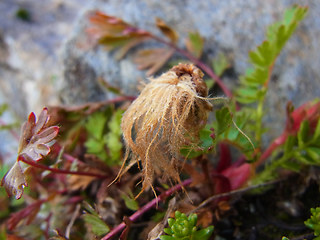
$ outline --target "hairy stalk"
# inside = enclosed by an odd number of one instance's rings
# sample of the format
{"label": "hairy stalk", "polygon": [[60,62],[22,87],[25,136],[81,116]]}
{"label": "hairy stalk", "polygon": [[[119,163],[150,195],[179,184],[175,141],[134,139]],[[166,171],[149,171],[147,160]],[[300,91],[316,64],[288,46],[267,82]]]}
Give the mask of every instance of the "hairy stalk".
{"label": "hairy stalk", "polygon": [[[179,184],[174,186],[165,192],[160,195],[160,196],[155,198],[151,201],[146,204],[132,215],[129,217],[130,221],[134,222],[135,221],[139,218],[146,212],[153,208],[157,205],[159,201],[164,201],[164,200],[175,192],[178,191],[191,184],[192,180],[191,179],[187,179]],[[116,227],[114,229],[101,239],[102,240],[106,240],[110,239],[114,237],[118,234],[125,228],[126,224],[123,222]]]}
{"label": "hairy stalk", "polygon": [[19,156],[17,160],[25,163],[33,167],[49,171],[53,173],[60,174],[67,174],[78,175],[96,177],[96,178],[105,179],[109,177],[109,176],[99,174],[95,173],[85,172],[77,171],[73,171],[58,169],[49,167],[34,161],[30,160],[27,159],[22,156]]}

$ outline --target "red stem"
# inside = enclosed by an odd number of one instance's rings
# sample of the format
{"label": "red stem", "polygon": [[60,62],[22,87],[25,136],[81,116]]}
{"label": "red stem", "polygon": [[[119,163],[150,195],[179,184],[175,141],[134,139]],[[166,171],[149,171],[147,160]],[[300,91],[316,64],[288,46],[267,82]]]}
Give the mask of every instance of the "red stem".
{"label": "red stem", "polygon": [[162,43],[172,48],[176,51],[181,54],[187,58],[199,67],[204,71],[213,79],[214,79],[219,86],[226,95],[226,96],[230,98],[232,97],[232,93],[231,92],[228,88],[222,81],[213,71],[210,67],[197,58],[195,57],[187,51],[184,50],[178,47],[174,44],[165,40],[162,39],[150,33],[150,37],[157,41]]}
{"label": "red stem", "polygon": [[286,132],[285,132],[282,134],[272,142],[269,146],[262,154],[259,159],[255,164],[255,167],[257,167],[264,163],[267,158],[273,153],[275,149],[284,144],[288,136]]}
{"label": "red stem", "polygon": [[50,239],[49,233],[50,227],[50,221],[52,216],[52,212],[51,211],[45,220],[47,225],[45,231],[44,235],[45,233],[45,238],[48,240]]}
{"label": "red stem", "polygon": [[103,179],[107,178],[108,176],[95,173],[86,172],[76,171],[72,171],[60,169],[54,168],[49,167],[34,161],[26,159],[26,158],[20,155],[18,158],[18,161],[21,161],[29,165],[40,169],[47,170],[53,173],[60,174],[69,174],[86,176],[90,176]]}
{"label": "red stem", "polygon": [[[146,212],[153,208],[157,205],[159,201],[162,201],[175,192],[181,190],[183,186],[184,187],[191,184],[192,180],[191,179],[187,179],[180,184],[176,185],[148,203],[138,210],[132,215],[129,217],[130,221],[134,222]],[[106,240],[110,239],[115,236],[122,231],[125,227],[126,226],[124,222],[123,222],[116,227],[114,229],[101,239],[102,240]]]}

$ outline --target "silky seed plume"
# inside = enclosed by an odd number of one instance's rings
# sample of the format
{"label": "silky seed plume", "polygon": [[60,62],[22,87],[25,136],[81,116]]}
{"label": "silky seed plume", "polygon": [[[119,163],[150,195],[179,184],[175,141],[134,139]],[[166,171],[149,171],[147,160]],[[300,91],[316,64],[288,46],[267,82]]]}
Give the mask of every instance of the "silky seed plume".
{"label": "silky seed plume", "polygon": [[212,110],[212,106],[206,98],[208,94],[208,90],[203,78],[203,72],[192,64],[179,64],[157,78],[151,79],[149,83],[145,86],[141,93],[123,115],[121,126],[123,134],[126,150],[124,161],[116,180],[129,169],[124,167],[130,155],[131,157],[131,167],[134,162],[141,162],[141,166],[139,165],[143,172],[142,190],[137,197],[145,190],[150,187],[154,190],[152,185],[154,177],[161,175],[166,178],[180,183],[179,170],[179,166],[181,166],[180,155],[180,149],[184,146],[195,146],[199,140],[199,130],[205,126],[207,119],[208,112]]}

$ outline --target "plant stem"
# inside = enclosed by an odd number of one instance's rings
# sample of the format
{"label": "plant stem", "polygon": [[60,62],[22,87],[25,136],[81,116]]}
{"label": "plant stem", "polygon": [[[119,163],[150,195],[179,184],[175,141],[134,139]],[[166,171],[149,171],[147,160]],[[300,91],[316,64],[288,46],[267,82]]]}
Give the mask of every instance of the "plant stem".
{"label": "plant stem", "polygon": [[251,190],[275,184],[280,182],[283,179],[278,179],[276,180],[270,181],[255,185],[244,188],[238,189],[223,193],[214,195],[210,197],[205,200],[194,209],[193,210],[188,212],[188,214],[194,213],[195,212],[207,205],[209,203],[213,201],[224,197],[228,197],[233,195],[242,193],[247,192]]}
{"label": "plant stem", "polygon": [[95,173],[86,172],[76,171],[65,170],[61,169],[53,168],[46,166],[35,161],[26,159],[26,158],[20,155],[18,158],[18,161],[21,161],[33,167],[34,167],[52,172],[52,173],[61,174],[68,174],[85,176],[89,176],[103,179],[108,178],[108,176]]}
{"label": "plant stem", "polygon": [[187,51],[180,48],[174,44],[156,36],[150,33],[150,37],[157,41],[162,43],[168,46],[184,56],[199,67],[205,72],[213,79],[214,79],[219,86],[226,95],[226,96],[230,98],[232,97],[232,93],[231,92],[228,88],[222,81],[213,71],[210,67],[203,62],[197,58],[195,57]]}
{"label": "plant stem", "polygon": [[[191,179],[187,179],[180,184],[174,186],[165,192],[148,203],[138,210],[132,215],[129,217],[130,221],[134,222],[146,212],[153,208],[157,205],[159,201],[162,201],[175,192],[180,190],[184,187],[191,184],[192,180]],[[126,226],[124,222],[123,222],[116,227],[114,229],[101,239],[102,240],[106,240],[110,239],[115,236],[122,231],[125,227]]]}
{"label": "plant stem", "polygon": [[271,143],[267,149],[262,153],[259,159],[255,164],[255,167],[257,167],[264,163],[267,158],[273,153],[276,148],[284,144],[287,138],[288,137],[286,133],[283,133]]}
{"label": "plant stem", "polygon": [[256,111],[256,115],[257,117],[256,122],[255,133],[256,133],[255,137],[257,144],[257,148],[261,148],[262,129],[263,109],[264,99],[264,96],[261,100],[261,98],[259,99]]}

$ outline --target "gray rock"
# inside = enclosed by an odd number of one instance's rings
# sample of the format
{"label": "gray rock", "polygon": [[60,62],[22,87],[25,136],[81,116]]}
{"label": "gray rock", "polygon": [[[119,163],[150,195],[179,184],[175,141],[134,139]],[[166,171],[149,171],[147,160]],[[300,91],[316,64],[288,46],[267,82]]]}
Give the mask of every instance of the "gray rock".
{"label": "gray rock", "polygon": [[[190,0],[178,1],[167,1],[145,0],[137,1],[125,0],[111,1],[96,1],[85,11],[82,19],[66,47],[65,62],[67,58],[76,59],[75,64],[86,66],[88,71],[84,69],[78,72],[71,70],[75,67],[70,63],[64,66],[64,88],[77,92],[86,89],[90,91],[95,88],[95,94],[75,95],[71,92],[62,91],[62,98],[69,104],[96,100],[111,97],[107,93],[99,90],[99,84],[96,78],[101,77],[111,85],[116,87],[120,87],[124,93],[135,94],[137,79],[145,76],[143,71],[137,71],[131,60],[132,51],[122,60],[116,63],[112,52],[107,52],[101,47],[90,51],[79,48],[77,42],[83,41],[83,33],[87,23],[83,20],[91,10],[98,9],[109,15],[120,17],[126,21],[161,36],[155,25],[155,16],[164,20],[180,34],[179,46],[183,47],[183,38],[187,36],[188,32],[197,30],[206,39],[205,50],[207,58],[211,59],[220,52],[225,52],[232,56],[233,67],[236,74],[243,74],[249,65],[247,61],[248,52],[263,41],[265,34],[266,27],[270,24],[281,19],[285,9],[294,4],[294,0],[248,1],[221,1],[217,0],[197,1]],[[320,10],[320,3],[316,0],[298,2],[310,6],[309,13],[278,59],[274,71],[274,76],[270,84],[270,90],[267,97],[267,105],[270,110],[266,117],[266,124],[273,129],[272,135],[277,136],[282,128],[284,121],[286,103],[291,100],[297,106],[320,95],[319,83],[320,69],[320,60],[317,49],[320,44],[320,21],[318,17]],[[226,76],[223,80],[231,88],[237,88],[237,77]],[[74,85],[74,79],[78,79],[79,86]]]}
{"label": "gray rock", "polygon": [[[64,43],[67,35],[71,32],[77,16],[86,5],[86,0],[73,0],[65,2],[58,0],[51,1],[51,0],[38,1],[32,0],[2,0],[0,3],[0,88],[5,100],[21,119],[25,119],[29,112],[34,111],[39,112],[45,106],[49,104],[56,104],[60,102],[56,90],[56,86],[62,78],[62,63],[60,60],[60,50]],[[28,12],[31,20],[25,21],[15,16],[20,8]]]}
{"label": "gray rock", "polygon": [[[285,9],[296,2],[292,0],[249,1],[213,0],[199,1],[187,0],[181,1],[133,0],[94,0],[46,1],[1,0],[0,5],[0,29],[2,33],[2,42],[0,39],[0,87],[4,95],[18,114],[24,118],[31,111],[39,111],[44,105],[61,103],[70,104],[79,104],[90,101],[95,101],[115,97],[100,86],[100,80],[106,81],[109,85],[120,88],[123,92],[130,95],[138,93],[137,82],[145,78],[145,71],[138,71],[132,60],[132,50],[122,61],[116,61],[113,52],[106,52],[103,47],[91,48],[86,47],[86,38],[85,29],[88,25],[87,16],[90,11],[98,9],[108,14],[122,18],[126,21],[161,36],[155,25],[155,18],[159,17],[179,32],[179,46],[183,47],[184,39],[190,31],[198,31],[206,39],[204,59],[211,59],[220,52],[228,53],[231,58],[236,75],[242,74],[249,65],[247,61],[248,51],[263,41],[266,27],[281,18]],[[274,137],[278,134],[284,121],[285,105],[289,99],[297,106],[320,95],[319,83],[320,61],[317,50],[320,45],[320,21],[318,17],[320,10],[320,4],[318,0],[298,1],[311,7],[309,13],[283,51],[276,64],[267,99],[267,106],[271,109],[266,117],[267,124],[274,129]],[[15,17],[15,13],[20,6],[31,12],[31,22],[23,22]],[[231,88],[237,88],[237,76],[224,76],[223,81]]]}

